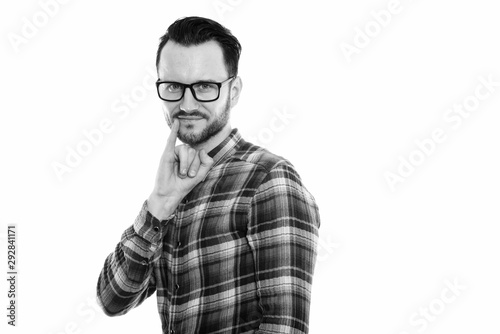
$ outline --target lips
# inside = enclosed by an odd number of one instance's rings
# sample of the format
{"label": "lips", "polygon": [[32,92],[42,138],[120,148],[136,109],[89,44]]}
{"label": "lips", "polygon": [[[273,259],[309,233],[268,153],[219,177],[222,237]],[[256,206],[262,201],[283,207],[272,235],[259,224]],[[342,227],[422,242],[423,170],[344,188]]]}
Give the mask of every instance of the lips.
{"label": "lips", "polygon": [[180,120],[200,120],[206,118],[204,115],[198,112],[193,112],[188,114],[182,111],[173,116],[175,117],[173,118],[177,118]]}
{"label": "lips", "polygon": [[203,118],[205,117],[196,116],[178,116],[177,118],[180,120],[188,120],[192,121],[205,119]]}

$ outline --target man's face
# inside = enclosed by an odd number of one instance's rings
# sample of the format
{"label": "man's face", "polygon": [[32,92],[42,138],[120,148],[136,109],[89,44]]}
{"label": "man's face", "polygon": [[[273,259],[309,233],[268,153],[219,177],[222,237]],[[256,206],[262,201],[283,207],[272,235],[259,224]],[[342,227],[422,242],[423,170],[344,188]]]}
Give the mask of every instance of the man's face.
{"label": "man's face", "polygon": [[[178,136],[181,141],[192,146],[203,143],[224,130],[230,129],[229,121],[230,109],[234,105],[231,101],[231,92],[232,82],[220,87],[220,96],[216,101],[208,102],[201,102],[196,100],[188,87],[186,90],[184,96],[180,101],[174,102],[163,101],[163,108],[167,122],[170,126],[174,118],[179,118],[180,126]],[[224,61],[222,50],[214,40],[195,46],[183,46],[172,41],[168,41],[162,50],[158,68],[159,81],[173,81],[186,84],[202,81],[209,81],[222,82],[228,79],[228,76]]]}

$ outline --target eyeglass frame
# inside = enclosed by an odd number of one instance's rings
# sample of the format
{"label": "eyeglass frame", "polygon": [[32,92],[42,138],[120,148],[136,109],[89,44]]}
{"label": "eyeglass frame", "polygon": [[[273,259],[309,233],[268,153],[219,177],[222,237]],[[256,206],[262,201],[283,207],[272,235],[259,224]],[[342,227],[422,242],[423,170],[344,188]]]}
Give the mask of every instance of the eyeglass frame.
{"label": "eyeglass frame", "polygon": [[[198,81],[191,84],[186,84],[178,82],[172,81],[161,81],[158,79],[155,84],[156,84],[157,92],[159,98],[164,101],[171,102],[177,102],[183,99],[185,94],[186,88],[189,88],[194,98],[199,102],[211,102],[215,101],[219,99],[222,86],[226,85],[231,80],[235,78],[235,76],[232,76],[227,79],[221,82],[205,81]],[[218,93],[216,98],[209,100],[199,100],[193,87],[194,85],[205,84],[203,83],[210,84],[215,84],[218,88]],[[182,94],[179,99],[171,100],[162,98],[159,90],[159,86],[164,83],[177,84],[183,87]]]}

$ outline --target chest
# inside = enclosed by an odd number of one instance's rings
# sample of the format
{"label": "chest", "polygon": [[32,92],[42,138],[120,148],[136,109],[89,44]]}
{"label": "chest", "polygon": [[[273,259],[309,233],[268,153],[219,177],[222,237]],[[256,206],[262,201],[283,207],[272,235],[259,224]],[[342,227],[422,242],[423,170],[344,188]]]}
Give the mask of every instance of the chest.
{"label": "chest", "polygon": [[196,257],[203,253],[210,252],[213,247],[220,255],[232,249],[238,251],[246,242],[245,238],[247,233],[248,214],[252,199],[261,181],[261,177],[252,166],[237,164],[229,164],[220,166],[211,172],[204,182],[197,185],[183,200],[178,207],[176,220],[167,227],[167,231],[164,241],[164,252],[167,257]]}

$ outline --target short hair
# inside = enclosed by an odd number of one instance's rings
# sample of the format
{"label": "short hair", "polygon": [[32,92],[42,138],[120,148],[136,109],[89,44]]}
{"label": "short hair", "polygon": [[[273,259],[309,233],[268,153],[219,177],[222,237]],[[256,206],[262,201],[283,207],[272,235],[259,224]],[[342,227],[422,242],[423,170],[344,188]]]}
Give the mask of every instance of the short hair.
{"label": "short hair", "polygon": [[180,18],[170,25],[165,33],[160,39],[156,57],[156,64],[157,70],[159,65],[161,51],[168,41],[171,40],[181,45],[185,46],[198,45],[212,40],[217,42],[222,49],[226,68],[229,76],[236,76],[238,72],[238,64],[242,48],[240,43],[230,30],[226,28],[217,22],[207,18],[192,16],[190,17]]}

